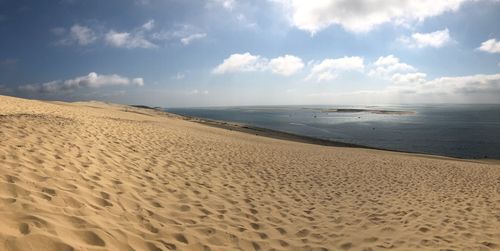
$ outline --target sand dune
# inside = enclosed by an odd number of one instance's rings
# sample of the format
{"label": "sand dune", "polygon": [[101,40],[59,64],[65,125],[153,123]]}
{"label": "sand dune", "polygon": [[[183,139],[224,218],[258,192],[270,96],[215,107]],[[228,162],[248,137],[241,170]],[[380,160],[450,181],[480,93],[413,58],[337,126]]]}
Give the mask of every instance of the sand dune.
{"label": "sand dune", "polygon": [[262,137],[202,125],[150,110],[93,102],[70,103],[33,101],[0,96],[0,250],[366,250],[500,250],[500,166],[372,150],[319,146]]}

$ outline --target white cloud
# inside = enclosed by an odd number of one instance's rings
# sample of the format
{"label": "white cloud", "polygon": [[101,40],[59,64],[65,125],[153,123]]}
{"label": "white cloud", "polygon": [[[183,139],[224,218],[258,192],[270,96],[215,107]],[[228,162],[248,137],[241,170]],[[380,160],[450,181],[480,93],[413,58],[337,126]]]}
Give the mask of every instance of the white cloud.
{"label": "white cloud", "polygon": [[403,73],[414,72],[418,69],[408,64],[400,62],[400,59],[391,54],[387,56],[383,56],[378,58],[374,64],[374,68],[369,71],[368,75],[374,77],[379,77],[388,79],[392,78],[393,75],[397,73]]}
{"label": "white cloud", "polygon": [[236,72],[244,72],[255,71],[264,69],[266,64],[267,64],[267,60],[263,59],[259,56],[252,55],[248,52],[243,54],[232,54],[213,70],[212,73],[217,74],[222,74]]}
{"label": "white cloud", "polygon": [[500,74],[485,75],[483,74],[454,77],[443,77],[428,81],[422,81],[422,75],[414,74],[415,81],[409,81],[405,83],[394,83],[385,89],[379,90],[368,90],[342,93],[336,92],[312,93],[307,96],[316,102],[329,102],[334,99],[338,102],[359,103],[365,104],[368,103],[394,102],[403,103],[497,103],[500,99]]}
{"label": "white cloud", "polygon": [[258,25],[256,22],[249,19],[247,17],[245,14],[240,13],[236,15],[236,19],[242,27],[244,27],[254,29],[258,27]]}
{"label": "white cloud", "polygon": [[420,48],[429,46],[437,48],[441,47],[450,41],[450,37],[448,28],[443,30],[441,30],[429,33],[418,33],[412,34],[412,37],[417,47],[421,47]]}
{"label": "white cloud", "polygon": [[235,7],[236,1],[234,0],[213,0],[215,3],[221,6],[225,9],[227,10],[231,10]]}
{"label": "white cloud", "polygon": [[143,48],[147,49],[152,48],[156,48],[157,46],[151,42],[146,39],[142,33],[133,34],[126,32],[118,32],[111,30],[106,34],[105,39],[106,43],[111,46],[121,48],[130,48],[128,49],[137,48]]}
{"label": "white cloud", "polygon": [[481,44],[481,46],[477,49],[479,50],[490,53],[500,53],[500,41],[498,41],[495,39],[489,39]]}
{"label": "white cloud", "polygon": [[114,47],[131,49],[136,48],[150,49],[151,48],[157,48],[158,46],[150,41],[147,37],[151,35],[150,31],[155,28],[155,21],[151,19],[138,28],[133,30],[129,32],[119,32],[111,30],[105,34],[104,39],[107,44]]}
{"label": "white cloud", "polygon": [[21,86],[18,88],[22,91],[37,92],[54,92],[71,90],[88,87],[91,88],[99,88],[109,86],[125,86],[130,85],[143,86],[145,81],[141,78],[136,78],[130,79],[116,74],[108,75],[100,75],[94,72],[88,73],[88,75],[62,81],[58,80],[48,82],[40,84],[30,84]]}
{"label": "white cloud", "polygon": [[415,33],[410,36],[412,37],[403,37],[399,40],[408,46],[408,47],[413,48],[419,48],[430,47],[439,48],[450,42],[451,40],[448,29],[444,29],[429,33]]}
{"label": "white cloud", "polygon": [[63,28],[59,27],[51,29],[52,33],[57,36],[62,37],[56,44],[62,45],[66,45],[77,44],[83,46],[89,45],[97,41],[98,37],[95,31],[88,27],[76,24],[69,28],[68,32]]}
{"label": "white cloud", "polygon": [[404,73],[406,74],[398,73],[394,74],[391,78],[392,83],[398,85],[418,84],[425,83],[427,74],[423,73],[418,72],[414,73]]}
{"label": "white cloud", "polygon": [[132,79],[130,83],[133,85],[142,86],[144,86],[144,82],[143,78],[136,78]]}
{"label": "white cloud", "polygon": [[116,32],[112,30],[111,31],[107,33],[105,39],[107,43],[115,47],[124,47],[130,37],[130,33],[123,32],[121,33]]}
{"label": "white cloud", "polygon": [[398,58],[391,54],[391,55],[386,56],[382,56],[377,59],[377,61],[373,64],[376,66],[387,66],[392,65],[399,64],[399,58]]}
{"label": "white cloud", "polygon": [[342,57],[344,58],[332,59],[326,59],[322,61],[322,62],[318,64],[314,64],[309,75],[306,78],[307,81],[313,79],[318,82],[332,80],[337,78],[339,72],[348,71],[364,71],[364,59],[360,57]]}
{"label": "white cloud", "polygon": [[153,20],[149,20],[149,21],[142,25],[142,28],[149,31],[150,30],[152,30],[155,26],[155,21]]}
{"label": "white cloud", "polygon": [[88,27],[85,26],[75,25],[70,28],[70,34],[73,39],[80,45],[87,45],[92,43],[96,41],[97,40],[97,36],[96,36],[94,31]]}
{"label": "white cloud", "polygon": [[182,25],[177,25],[174,29],[170,30],[166,30],[160,31],[154,33],[150,36],[153,40],[158,41],[178,41],[185,45],[190,45],[193,41],[203,39],[209,35],[203,32],[200,32],[200,29],[188,24]]}
{"label": "white cloud", "polygon": [[192,34],[185,37],[181,38],[181,42],[185,45],[189,45],[192,41],[201,39],[206,37],[208,35],[205,33],[194,33],[196,34]]}
{"label": "white cloud", "polygon": [[259,55],[253,55],[247,52],[242,54],[232,54],[227,58],[219,65],[213,69],[212,74],[221,74],[239,72],[264,71],[271,71],[272,73],[281,75],[285,76],[289,76],[294,74],[301,70],[304,66],[302,59],[292,55],[286,55],[271,59],[271,60],[268,59]]}
{"label": "white cloud", "polygon": [[421,0],[417,1],[413,0],[396,0],[398,1],[378,0],[365,1],[359,0],[268,0],[279,3],[283,6],[287,16],[293,25],[299,29],[307,31],[313,34],[332,25],[336,24],[351,32],[367,32],[384,23],[390,23],[399,24],[417,21],[422,21],[427,18],[440,15],[445,12],[458,10],[461,5],[468,0]]}
{"label": "white cloud", "polygon": [[272,72],[278,74],[285,76],[289,76],[301,70],[304,66],[302,59],[292,55],[284,55],[286,56],[278,57],[273,59],[269,62],[269,66]]}

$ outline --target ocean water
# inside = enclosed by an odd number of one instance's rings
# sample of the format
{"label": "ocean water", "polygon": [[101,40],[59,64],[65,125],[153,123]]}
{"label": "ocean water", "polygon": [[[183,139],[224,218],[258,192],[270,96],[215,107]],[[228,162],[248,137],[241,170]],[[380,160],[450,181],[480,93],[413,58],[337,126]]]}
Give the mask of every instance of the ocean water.
{"label": "ocean water", "polygon": [[[195,117],[241,123],[259,127],[277,130],[295,134],[336,141],[387,149],[464,158],[491,158],[500,159],[500,105],[420,105],[416,106],[380,106],[360,107],[338,106],[293,106],[201,108],[185,108],[167,109],[168,112]],[[414,114],[397,115],[393,114],[376,114],[368,112],[324,112],[324,109],[334,109],[337,108],[355,108],[414,112]]]}

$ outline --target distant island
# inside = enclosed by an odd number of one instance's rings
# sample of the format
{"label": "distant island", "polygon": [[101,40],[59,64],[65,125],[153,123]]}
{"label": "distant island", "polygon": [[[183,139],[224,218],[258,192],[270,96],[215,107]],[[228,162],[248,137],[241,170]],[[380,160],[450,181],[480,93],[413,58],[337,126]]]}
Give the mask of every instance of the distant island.
{"label": "distant island", "polygon": [[338,109],[321,109],[321,112],[328,113],[334,112],[339,113],[355,113],[366,112],[376,114],[398,115],[412,115],[417,114],[413,111],[402,111],[386,110],[366,109],[345,108],[340,108]]}

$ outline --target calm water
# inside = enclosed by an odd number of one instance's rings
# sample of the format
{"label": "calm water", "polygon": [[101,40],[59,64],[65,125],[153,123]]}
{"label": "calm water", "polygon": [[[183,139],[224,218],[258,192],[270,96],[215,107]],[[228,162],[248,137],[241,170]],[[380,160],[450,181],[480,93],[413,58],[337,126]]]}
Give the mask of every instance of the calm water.
{"label": "calm water", "polygon": [[[235,122],[297,134],[336,141],[389,149],[466,158],[493,158],[500,159],[500,105],[446,105],[428,106],[390,106],[364,107],[320,106],[308,107],[301,106],[273,107],[243,107],[166,109],[170,112],[202,118]],[[358,108],[409,111],[415,111],[415,115],[384,115],[365,112],[355,113],[327,113],[320,111],[326,108]]]}

